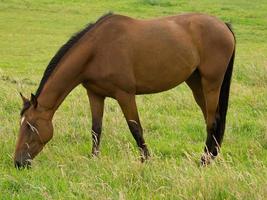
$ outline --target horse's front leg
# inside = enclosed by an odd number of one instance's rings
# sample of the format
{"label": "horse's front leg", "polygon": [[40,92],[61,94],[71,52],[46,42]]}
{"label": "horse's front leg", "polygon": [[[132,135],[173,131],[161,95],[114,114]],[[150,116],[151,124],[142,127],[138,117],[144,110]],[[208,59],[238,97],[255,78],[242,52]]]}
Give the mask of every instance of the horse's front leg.
{"label": "horse's front leg", "polygon": [[144,162],[150,155],[147,146],[143,137],[143,132],[139,118],[134,94],[130,94],[123,92],[121,92],[116,98],[119,104],[126,119],[129,128],[140,150],[141,154],[141,162]]}
{"label": "horse's front leg", "polygon": [[104,105],[104,101],[105,97],[103,97],[92,92],[88,90],[87,91],[87,92],[89,99],[91,109],[92,119],[92,154],[93,156],[97,156],[99,152],[99,147],[101,134],[102,128],[102,122]]}

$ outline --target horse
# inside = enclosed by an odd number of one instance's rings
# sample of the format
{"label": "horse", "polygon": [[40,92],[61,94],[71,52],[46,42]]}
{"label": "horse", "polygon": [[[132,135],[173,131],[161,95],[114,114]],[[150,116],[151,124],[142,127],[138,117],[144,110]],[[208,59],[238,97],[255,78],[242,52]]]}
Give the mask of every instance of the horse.
{"label": "horse", "polygon": [[53,136],[53,127],[52,120],[55,113],[68,94],[77,86],[81,84],[86,89],[90,104],[92,120],[92,156],[98,156],[101,136],[104,101],[107,97],[117,100],[127,122],[129,128],[139,148],[142,162],[151,157],[148,148],[143,136],[143,132],[138,113],[135,97],[138,95],[156,93],[171,89],[184,82],[188,85],[192,92],[195,100],[202,112],[205,120],[207,136],[203,154],[200,160],[202,164],[207,164],[217,156],[220,150],[224,133],[229,97],[230,86],[235,54],[236,40],[230,24],[224,22],[214,16],[198,13],[188,13],[172,16],[161,17],[156,19],[139,20],[123,15],[108,13],[72,36],[58,51],[48,64],[35,94],[31,94],[30,100],[21,94],[23,105],[21,112],[20,127],[14,155],[14,161],[15,167],[20,168],[30,167],[32,159],[38,154]]}

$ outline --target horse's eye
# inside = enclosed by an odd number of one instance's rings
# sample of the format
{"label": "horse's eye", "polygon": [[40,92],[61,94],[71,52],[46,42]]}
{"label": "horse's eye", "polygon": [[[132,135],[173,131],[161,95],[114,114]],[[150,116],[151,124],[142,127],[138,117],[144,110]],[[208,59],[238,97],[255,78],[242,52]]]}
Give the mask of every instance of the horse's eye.
{"label": "horse's eye", "polygon": [[29,124],[26,124],[26,127],[27,131],[32,131],[32,130]]}
{"label": "horse's eye", "polygon": [[36,132],[37,131],[38,132],[34,125],[30,124],[27,120],[27,129],[28,129],[32,132]]}
{"label": "horse's eye", "polygon": [[26,128],[31,131],[32,131],[32,128],[30,124],[28,123],[26,123]]}

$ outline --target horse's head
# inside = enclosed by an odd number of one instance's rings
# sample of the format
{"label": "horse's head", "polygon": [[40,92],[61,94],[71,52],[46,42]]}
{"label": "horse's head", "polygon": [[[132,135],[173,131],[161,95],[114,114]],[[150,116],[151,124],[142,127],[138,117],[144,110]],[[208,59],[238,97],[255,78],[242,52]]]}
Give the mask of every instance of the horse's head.
{"label": "horse's head", "polygon": [[37,98],[33,95],[31,95],[31,100],[29,100],[21,94],[23,102],[23,107],[21,113],[21,117],[19,133],[14,157],[14,163],[17,168],[24,167],[29,167],[33,158],[41,151],[46,143],[52,138],[53,134],[53,128],[51,120],[46,116],[44,111],[40,110],[38,105]]}

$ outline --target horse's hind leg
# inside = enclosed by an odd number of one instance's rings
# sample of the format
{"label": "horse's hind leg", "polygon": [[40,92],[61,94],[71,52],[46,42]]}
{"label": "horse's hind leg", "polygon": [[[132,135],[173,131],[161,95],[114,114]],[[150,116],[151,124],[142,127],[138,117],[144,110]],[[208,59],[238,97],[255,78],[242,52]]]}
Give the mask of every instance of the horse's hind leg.
{"label": "horse's hind leg", "polygon": [[[214,121],[216,109],[217,107],[218,91],[210,92],[208,92],[208,84],[201,76],[198,70],[196,70],[186,81],[187,85],[189,86],[193,93],[193,95],[197,103],[201,109],[205,120],[206,121],[207,131],[207,138],[206,142],[205,153],[202,157],[201,160],[202,160],[202,164],[208,164],[211,157],[211,153],[207,153],[213,149],[213,138],[210,137],[214,134],[214,127],[216,123]],[[205,84],[205,91],[204,89],[202,84]]]}
{"label": "horse's hind leg", "polygon": [[201,109],[204,117],[205,120],[206,118],[206,108],[205,104],[206,104],[204,95],[201,80],[201,78],[200,74],[198,70],[196,70],[186,81],[187,85],[189,86],[193,93],[193,95],[198,105]]}
{"label": "horse's hind leg", "polygon": [[143,137],[143,132],[141,124],[139,118],[134,94],[129,94],[124,92],[120,92],[116,97],[116,98],[118,102],[127,121],[128,126],[137,144],[140,149],[141,155],[141,160],[142,162],[148,158],[149,156],[149,152],[146,145],[145,141]]}
{"label": "horse's hind leg", "polygon": [[104,104],[104,97],[98,95],[94,93],[87,90],[88,95],[91,109],[92,119],[92,154],[93,156],[97,156],[99,152],[100,139],[102,128],[102,123]]}
{"label": "horse's hind leg", "polygon": [[219,116],[218,116],[216,111],[217,111],[218,104],[220,92],[220,84],[218,84],[214,85],[214,83],[207,81],[209,80],[203,79],[203,86],[206,103],[206,119],[207,137],[206,141],[205,154],[203,158],[202,156],[202,161],[206,164],[208,164],[204,162],[209,162],[209,156],[213,157],[217,156],[219,148],[218,142],[215,136],[218,134],[216,133],[217,127],[217,121]]}
{"label": "horse's hind leg", "polygon": [[[224,79],[224,75],[227,67],[227,62],[219,64],[219,66],[215,64],[210,63],[210,65],[206,65],[207,68],[204,70],[200,68],[201,78],[201,82],[205,99],[206,113],[206,122],[207,136],[205,150],[205,154],[201,157],[202,164],[207,164],[210,162],[210,158],[215,158],[219,152],[222,140],[223,134],[222,127],[224,127],[225,123],[221,118],[219,112],[219,102],[221,87]],[[217,68],[213,67],[216,66]]]}

